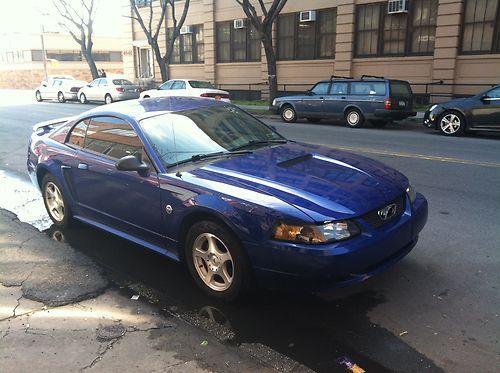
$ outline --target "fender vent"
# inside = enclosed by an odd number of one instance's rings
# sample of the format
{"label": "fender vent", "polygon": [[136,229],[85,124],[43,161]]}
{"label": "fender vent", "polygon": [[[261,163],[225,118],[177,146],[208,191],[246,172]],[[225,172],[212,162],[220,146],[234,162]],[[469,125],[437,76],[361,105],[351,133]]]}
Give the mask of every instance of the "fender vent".
{"label": "fender vent", "polygon": [[301,156],[284,161],[278,164],[279,167],[287,168],[303,162],[308,160],[312,159],[313,156],[310,154],[305,155]]}

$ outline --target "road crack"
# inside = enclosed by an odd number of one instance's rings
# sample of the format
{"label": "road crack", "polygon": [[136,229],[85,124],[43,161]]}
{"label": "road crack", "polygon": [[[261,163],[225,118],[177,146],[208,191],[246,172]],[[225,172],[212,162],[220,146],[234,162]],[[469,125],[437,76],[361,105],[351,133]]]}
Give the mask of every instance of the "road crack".
{"label": "road crack", "polygon": [[101,361],[104,356],[113,346],[116,342],[120,340],[123,336],[116,338],[108,342],[106,348],[101,352],[98,351],[98,355],[93,359],[91,363],[80,369],[80,372],[82,372],[93,367]]}

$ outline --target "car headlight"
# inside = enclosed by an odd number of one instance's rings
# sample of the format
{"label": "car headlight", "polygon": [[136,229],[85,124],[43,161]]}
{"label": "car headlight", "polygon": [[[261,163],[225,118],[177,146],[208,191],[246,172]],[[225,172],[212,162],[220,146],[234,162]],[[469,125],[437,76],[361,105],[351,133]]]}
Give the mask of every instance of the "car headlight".
{"label": "car headlight", "polygon": [[429,111],[433,111],[438,105],[435,104],[433,105],[429,108]]}
{"label": "car headlight", "polygon": [[416,198],[416,192],[412,186],[410,185],[409,185],[406,191],[410,200],[411,203],[413,204]]}
{"label": "car headlight", "polygon": [[274,239],[284,241],[291,241],[312,244],[320,244],[341,241],[360,234],[360,230],[354,222],[350,221],[337,221],[335,222],[330,222],[320,225],[306,224],[300,225],[281,223],[276,226],[273,236]]}
{"label": "car headlight", "polygon": [[272,106],[276,106],[276,99],[273,99],[272,104]]}

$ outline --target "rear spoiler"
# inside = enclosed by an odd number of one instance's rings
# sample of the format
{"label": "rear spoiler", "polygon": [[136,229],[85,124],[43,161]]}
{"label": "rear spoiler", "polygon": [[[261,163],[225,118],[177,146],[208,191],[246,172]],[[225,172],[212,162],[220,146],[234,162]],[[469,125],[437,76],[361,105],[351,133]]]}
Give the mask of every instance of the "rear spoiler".
{"label": "rear spoiler", "polygon": [[33,126],[33,131],[36,132],[41,129],[46,129],[50,127],[53,128],[53,127],[57,127],[57,125],[61,125],[73,119],[75,117],[66,117],[62,118],[54,119],[38,123]]}

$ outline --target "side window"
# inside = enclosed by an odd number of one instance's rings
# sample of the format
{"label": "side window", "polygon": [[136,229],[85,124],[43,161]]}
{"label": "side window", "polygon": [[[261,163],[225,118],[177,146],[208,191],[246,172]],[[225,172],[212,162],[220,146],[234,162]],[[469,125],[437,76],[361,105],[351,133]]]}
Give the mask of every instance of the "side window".
{"label": "side window", "polygon": [[109,85],[108,84],[107,79],[100,79],[99,86],[100,87]]}
{"label": "side window", "polygon": [[336,82],[335,81],[332,85],[330,92],[330,94],[335,95],[343,94],[347,94],[348,90],[348,83]]}
{"label": "side window", "polygon": [[114,159],[119,159],[128,155],[135,155],[142,159],[143,151],[143,146],[141,141],[131,126],[122,120],[114,117],[96,117],[91,119],[88,128],[85,140],[85,149],[101,154]]}
{"label": "side window", "polygon": [[52,86],[54,87],[58,87],[62,85],[62,81],[60,80],[54,80]]}
{"label": "side window", "polygon": [[96,79],[94,80],[90,83],[90,87],[96,87],[98,86],[100,81],[102,80],[100,79]]}
{"label": "side window", "polygon": [[74,125],[67,143],[77,147],[83,147],[84,145],[85,137],[87,129],[88,121],[89,120],[87,120],[79,122],[75,127]]}
{"label": "side window", "polygon": [[312,92],[315,94],[319,95],[323,94],[327,94],[329,90],[330,83],[328,82],[322,82],[324,83],[319,83],[315,85],[311,91]]}
{"label": "side window", "polygon": [[496,87],[498,88],[493,89],[488,92],[487,91],[487,96],[491,98],[500,98],[500,87]]}
{"label": "side window", "polygon": [[386,91],[385,83],[381,82],[351,82],[351,94],[356,95],[385,95]]}
{"label": "side window", "polygon": [[161,91],[162,90],[168,90],[172,89],[172,84],[173,86],[174,81],[169,81],[163,84],[159,87]]}
{"label": "side window", "polygon": [[177,89],[185,89],[186,87],[185,82],[183,81],[175,81],[172,86],[172,89],[176,90]]}

